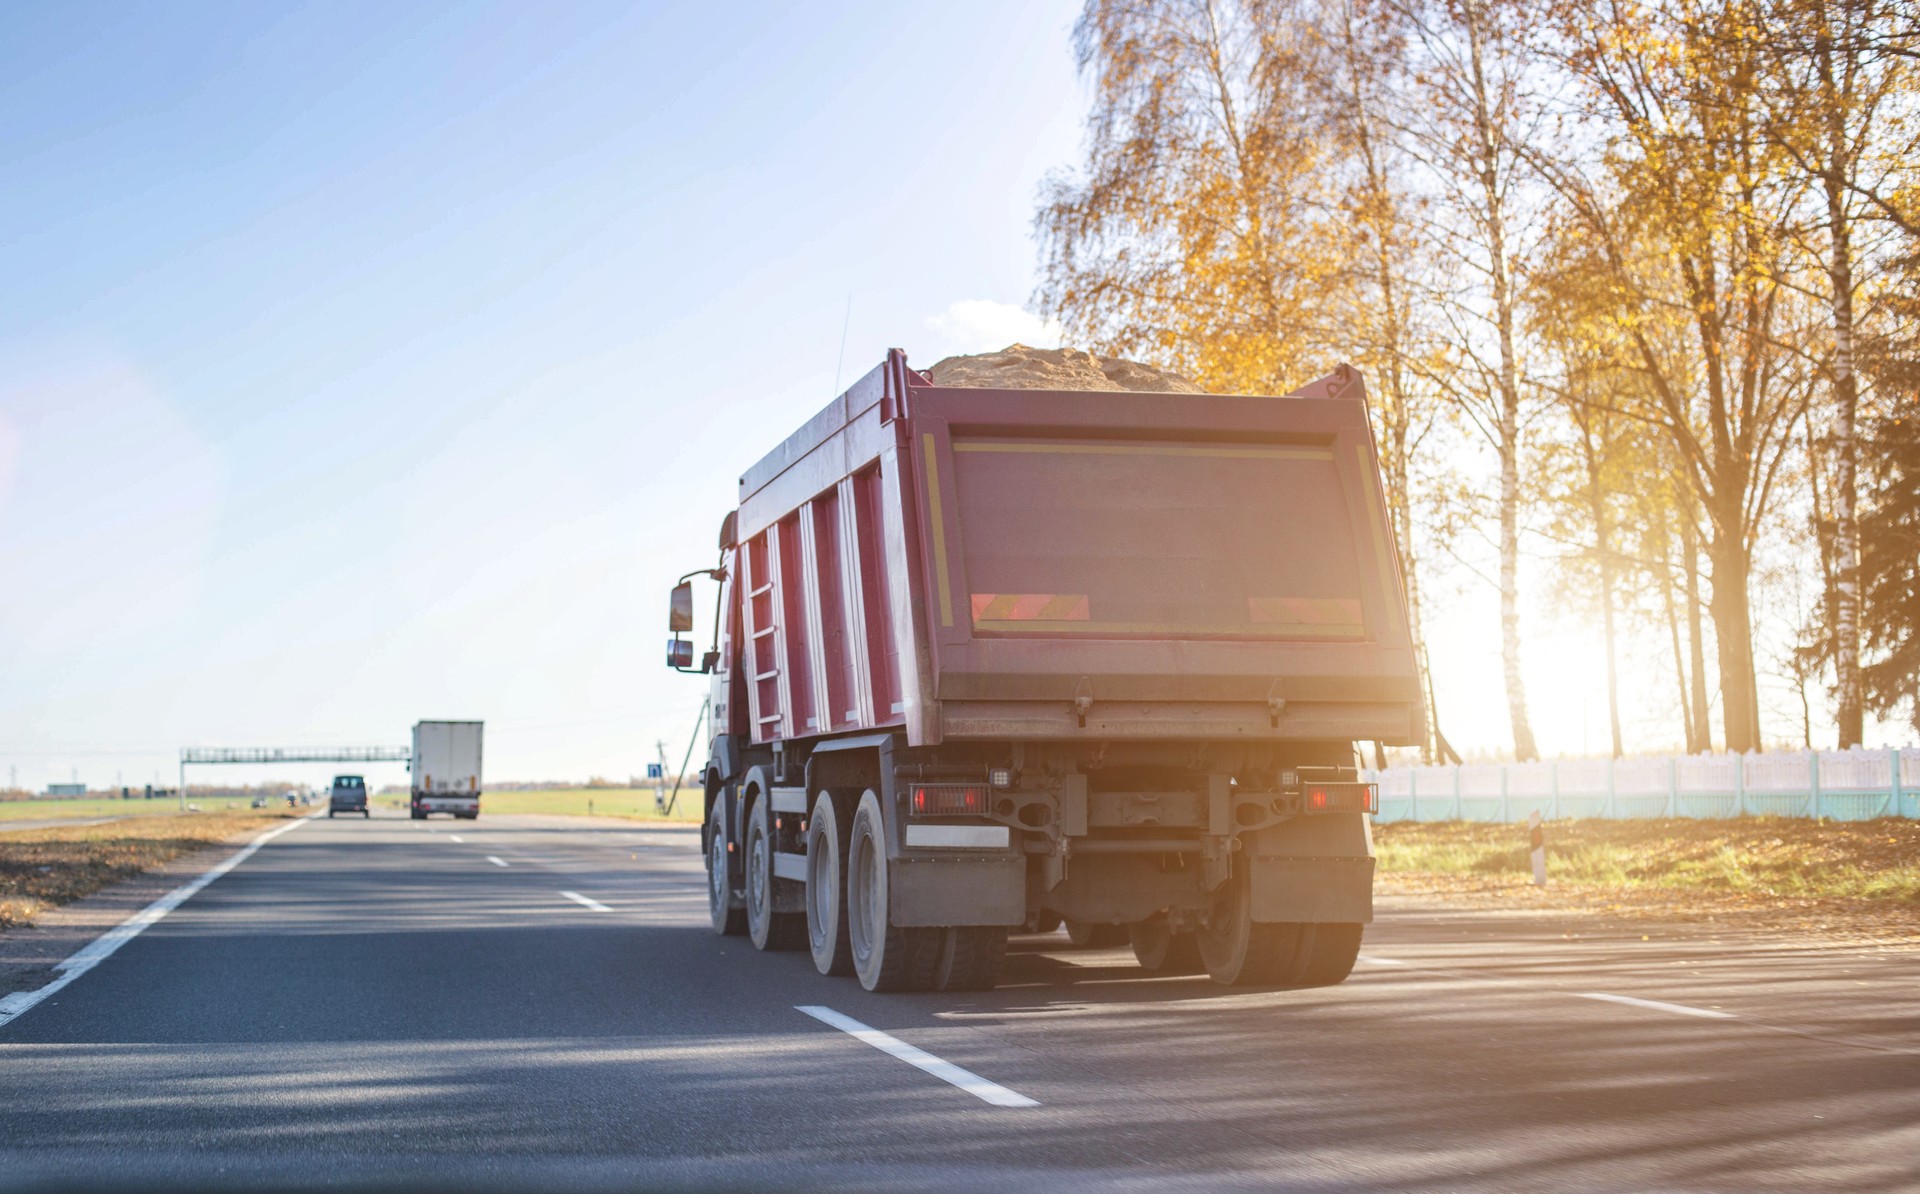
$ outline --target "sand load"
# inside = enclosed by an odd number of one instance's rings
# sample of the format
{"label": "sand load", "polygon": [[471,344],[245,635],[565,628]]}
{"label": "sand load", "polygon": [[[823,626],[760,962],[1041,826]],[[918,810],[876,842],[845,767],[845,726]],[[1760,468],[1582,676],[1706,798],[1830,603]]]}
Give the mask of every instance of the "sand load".
{"label": "sand load", "polygon": [[1088,352],[1073,348],[1039,349],[1017,343],[995,353],[949,357],[935,364],[930,371],[935,386],[962,388],[1092,390],[1180,393],[1204,393],[1200,386],[1185,378],[1149,365],[1117,358],[1100,358]]}

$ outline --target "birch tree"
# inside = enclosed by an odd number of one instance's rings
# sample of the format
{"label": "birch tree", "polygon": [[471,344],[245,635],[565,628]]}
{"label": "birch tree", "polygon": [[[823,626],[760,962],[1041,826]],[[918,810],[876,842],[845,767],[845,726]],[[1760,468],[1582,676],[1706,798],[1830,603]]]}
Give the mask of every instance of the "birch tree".
{"label": "birch tree", "polygon": [[1321,333],[1346,253],[1344,225],[1330,218],[1326,163],[1332,149],[1308,65],[1315,46],[1308,27],[1280,4],[1205,0],[1089,0],[1074,31],[1080,67],[1095,85],[1083,168],[1050,177],[1035,224],[1043,254],[1037,304],[1077,340],[1110,353],[1143,358],[1179,370],[1213,392],[1279,393],[1326,371]]}
{"label": "birch tree", "polygon": [[[1528,121],[1535,115],[1524,51],[1504,22],[1515,13],[1483,0],[1430,3],[1418,0],[1394,5],[1407,29],[1412,84],[1404,134],[1434,195],[1436,223],[1427,240],[1463,271],[1456,275],[1442,265],[1434,296],[1452,313],[1459,366],[1432,379],[1489,441],[1497,463],[1498,580],[1503,677],[1515,757],[1522,761],[1538,758],[1523,676],[1519,576],[1523,414],[1518,335],[1524,234],[1518,215]],[[1448,286],[1446,281],[1463,277],[1471,283]]]}
{"label": "birch tree", "polygon": [[1761,31],[1759,92],[1767,107],[1769,137],[1796,167],[1817,182],[1815,234],[1806,244],[1825,289],[1830,339],[1827,367],[1831,421],[1831,541],[1826,545],[1831,568],[1826,629],[1834,672],[1838,744],[1842,749],[1862,743],[1864,702],[1861,671],[1861,590],[1858,512],[1861,394],[1856,358],[1861,293],[1876,264],[1870,241],[1885,209],[1880,198],[1910,187],[1917,131],[1910,120],[1914,60],[1920,53],[1920,26],[1909,6],[1884,0],[1778,0],[1755,5],[1751,23]]}

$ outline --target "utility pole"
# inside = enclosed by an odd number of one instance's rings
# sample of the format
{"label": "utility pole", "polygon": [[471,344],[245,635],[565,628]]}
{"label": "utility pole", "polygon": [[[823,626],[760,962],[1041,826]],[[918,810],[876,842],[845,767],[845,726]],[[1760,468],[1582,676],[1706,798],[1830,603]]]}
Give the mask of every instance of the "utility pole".
{"label": "utility pole", "polygon": [[656,781],[656,812],[664,813],[666,804],[665,781],[665,769],[666,759],[663,740],[657,740],[656,746],[658,765],[654,768]]}

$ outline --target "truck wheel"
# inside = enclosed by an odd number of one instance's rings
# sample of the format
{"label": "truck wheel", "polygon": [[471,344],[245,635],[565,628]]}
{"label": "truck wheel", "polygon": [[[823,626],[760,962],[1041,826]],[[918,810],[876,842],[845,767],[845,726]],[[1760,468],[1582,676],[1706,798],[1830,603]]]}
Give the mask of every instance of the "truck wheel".
{"label": "truck wheel", "polygon": [[1239,867],[1214,895],[1206,924],[1197,933],[1198,947],[1206,969],[1217,984],[1269,988],[1299,986],[1304,976],[1306,953],[1312,937],[1312,926],[1299,923],[1255,923],[1251,918],[1250,881],[1246,869]]}
{"label": "truck wheel", "polygon": [[1343,982],[1350,974],[1357,959],[1365,925],[1357,923],[1315,923],[1304,926],[1309,941],[1304,946],[1306,959],[1299,985],[1307,987],[1330,986]]}
{"label": "truck wheel", "polygon": [[814,964],[822,975],[843,976],[855,972],[849,935],[845,879],[850,822],[831,792],[822,791],[816,800],[807,826],[808,881],[806,895],[808,938]]}
{"label": "truck wheel", "polygon": [[1065,923],[1068,938],[1074,948],[1112,948],[1126,943],[1128,939],[1126,927],[1120,925],[1098,924],[1067,919]]}
{"label": "truck wheel", "polygon": [[856,974],[864,988],[875,993],[924,989],[930,985],[939,943],[927,929],[898,927],[891,923],[886,840],[880,797],[870,788],[861,795],[850,829],[846,871],[848,930]]}
{"label": "truck wheel", "polygon": [[716,935],[739,936],[746,932],[746,913],[732,890],[725,816],[725,794],[715,800],[708,827],[708,893],[711,928]]}
{"label": "truck wheel", "polygon": [[933,931],[939,935],[939,947],[932,977],[932,987],[939,991],[982,991],[992,989],[997,983],[1006,952],[1008,932],[1004,926],[957,926]]}
{"label": "truck wheel", "polygon": [[772,831],[769,796],[762,793],[755,798],[748,822],[744,846],[745,896],[748,936],[758,950],[773,951],[798,948],[805,941],[805,922],[802,914],[776,912],[776,884],[781,882],[773,873],[774,841]]}
{"label": "truck wheel", "polygon": [[1165,975],[1189,975],[1199,973],[1204,968],[1195,934],[1191,932],[1173,932],[1164,916],[1158,916],[1126,926],[1133,951],[1140,966],[1148,972]]}

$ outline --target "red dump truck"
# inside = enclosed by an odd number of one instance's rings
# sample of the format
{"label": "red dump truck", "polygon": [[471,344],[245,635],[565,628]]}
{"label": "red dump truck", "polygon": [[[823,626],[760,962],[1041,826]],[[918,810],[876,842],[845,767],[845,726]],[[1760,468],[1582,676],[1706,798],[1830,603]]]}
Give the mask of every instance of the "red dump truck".
{"label": "red dump truck", "polygon": [[[1219,983],[1273,987],[1334,984],[1348,976],[1372,911],[1371,786],[1358,781],[1356,742],[1416,742],[1422,715],[1405,603],[1359,376],[1348,367],[1285,397],[941,388],[895,352],[741,477],[739,507],[721,523],[719,566],[686,575],[671,595],[669,664],[711,677],[713,738],[704,777],[711,926],[765,949],[808,947],[822,973],[855,974],[868,990],[983,989],[996,983],[1009,932],[1072,923],[1123,928],[1142,967],[1157,973],[1207,972]],[[695,661],[693,580],[718,583],[713,644]]]}

